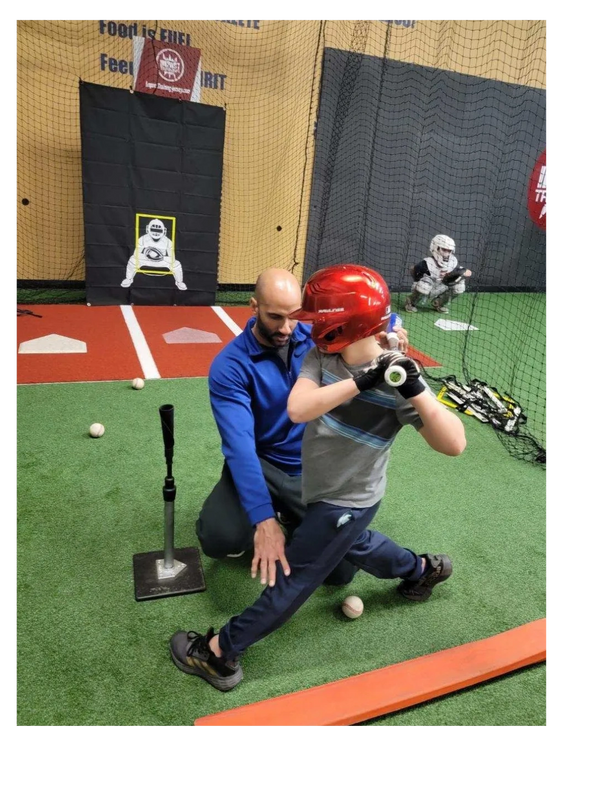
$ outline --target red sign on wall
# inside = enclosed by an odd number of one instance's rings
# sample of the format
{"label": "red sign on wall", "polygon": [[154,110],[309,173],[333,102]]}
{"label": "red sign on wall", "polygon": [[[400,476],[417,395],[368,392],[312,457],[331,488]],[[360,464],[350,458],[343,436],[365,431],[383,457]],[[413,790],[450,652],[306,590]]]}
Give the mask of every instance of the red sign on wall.
{"label": "red sign on wall", "polygon": [[530,178],[528,190],[528,208],[530,216],[534,223],[545,230],[546,228],[546,151],[545,149],[538,158]]}
{"label": "red sign on wall", "polygon": [[145,92],[161,96],[199,102],[201,87],[201,51],[197,48],[157,41],[149,38],[133,37],[133,45],[134,87],[135,91]]}

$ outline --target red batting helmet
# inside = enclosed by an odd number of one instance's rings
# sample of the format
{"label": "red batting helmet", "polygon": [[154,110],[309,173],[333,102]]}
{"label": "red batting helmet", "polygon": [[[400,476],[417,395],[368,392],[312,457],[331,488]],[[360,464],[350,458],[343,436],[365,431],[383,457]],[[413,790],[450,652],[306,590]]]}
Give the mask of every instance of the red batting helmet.
{"label": "red batting helmet", "polygon": [[304,287],[301,308],[289,315],[290,318],[313,323],[312,337],[319,350],[328,353],[337,353],[349,345],[386,329],[391,313],[389,290],[383,278],[375,270],[359,265],[343,264],[321,269],[311,276]]}

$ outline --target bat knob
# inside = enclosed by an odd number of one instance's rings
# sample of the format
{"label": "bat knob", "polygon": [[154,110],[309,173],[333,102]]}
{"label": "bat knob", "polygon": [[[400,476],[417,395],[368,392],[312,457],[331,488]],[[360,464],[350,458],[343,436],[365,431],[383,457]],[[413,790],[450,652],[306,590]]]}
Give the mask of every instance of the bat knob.
{"label": "bat knob", "polygon": [[384,376],[385,382],[390,386],[396,388],[404,384],[407,378],[406,370],[402,366],[396,365],[392,365],[386,369]]}

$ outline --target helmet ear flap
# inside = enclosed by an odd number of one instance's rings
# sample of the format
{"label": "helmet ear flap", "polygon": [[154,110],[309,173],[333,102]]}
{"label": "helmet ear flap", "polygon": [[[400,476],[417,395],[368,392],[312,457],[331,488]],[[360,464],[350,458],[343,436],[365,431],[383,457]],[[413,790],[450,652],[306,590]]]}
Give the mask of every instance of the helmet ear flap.
{"label": "helmet ear flap", "polygon": [[338,326],[338,327],[330,331],[322,337],[327,343],[333,343],[343,332],[343,326]]}

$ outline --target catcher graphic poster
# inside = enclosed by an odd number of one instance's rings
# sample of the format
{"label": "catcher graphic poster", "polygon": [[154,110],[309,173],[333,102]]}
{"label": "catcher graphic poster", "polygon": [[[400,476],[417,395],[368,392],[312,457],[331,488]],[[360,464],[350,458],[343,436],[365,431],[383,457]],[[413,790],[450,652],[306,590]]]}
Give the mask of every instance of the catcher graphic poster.
{"label": "catcher graphic poster", "polygon": [[145,214],[136,214],[135,237],[135,249],[127,264],[125,277],[120,286],[127,289],[133,284],[136,274],[140,273],[148,275],[173,276],[176,288],[181,291],[186,291],[187,287],[183,280],[183,269],[181,263],[175,258],[175,244],[176,218]]}
{"label": "catcher graphic poster", "polygon": [[80,82],[80,103],[85,255],[86,299],[90,305],[215,305],[218,277],[220,212],[226,111],[220,107]]}

